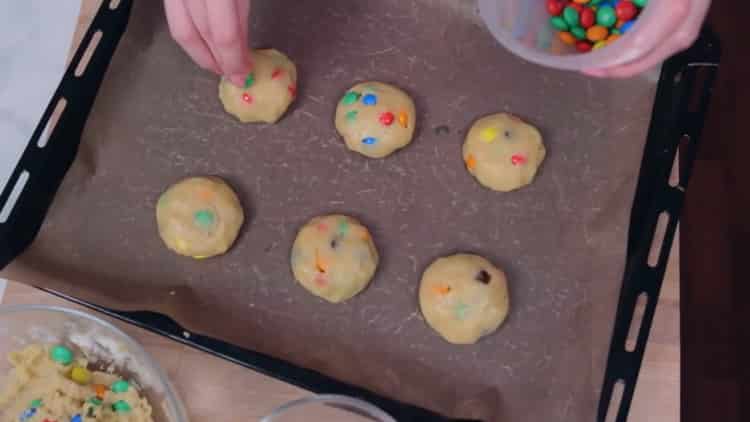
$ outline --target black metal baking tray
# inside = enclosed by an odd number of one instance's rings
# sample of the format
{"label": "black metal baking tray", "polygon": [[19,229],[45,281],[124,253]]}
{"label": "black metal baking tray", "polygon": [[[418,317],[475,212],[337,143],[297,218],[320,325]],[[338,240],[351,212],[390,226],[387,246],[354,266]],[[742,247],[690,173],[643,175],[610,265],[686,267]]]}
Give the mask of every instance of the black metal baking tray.
{"label": "black metal baking tray", "polygon": [[[691,48],[665,62],[662,68],[630,219],[626,265],[596,421],[606,420],[615,384],[623,383],[623,394],[614,421],[626,421],[636,384],[676,229],[719,63],[720,51],[718,41],[707,28]],[[6,222],[0,222],[0,270],[29,247],[38,232],[60,184],[76,156],[85,124],[108,66],[128,22],[132,0],[120,0],[118,8],[110,9],[108,1],[103,3],[91,24],[0,197],[0,209],[13,205]],[[343,394],[362,398],[380,407],[401,421],[448,420],[429,411],[374,394],[364,389],[337,381],[320,373],[293,365],[281,360],[214,339],[189,333],[167,316],[149,312],[121,312],[52,292],[67,299],[273,377],[317,393]],[[638,299],[644,292],[648,297],[634,349],[628,351],[625,346]],[[66,109],[54,127],[49,129],[49,139],[44,148],[38,147],[38,141],[47,127],[58,101],[63,98],[67,101]],[[86,49],[97,30],[103,34],[91,57],[84,74],[76,77],[75,70],[83,58]],[[669,216],[658,246],[658,259],[649,266],[649,257],[657,231],[657,222],[661,214]],[[673,164],[679,153],[679,180],[670,182]],[[15,205],[9,204],[16,197]]]}

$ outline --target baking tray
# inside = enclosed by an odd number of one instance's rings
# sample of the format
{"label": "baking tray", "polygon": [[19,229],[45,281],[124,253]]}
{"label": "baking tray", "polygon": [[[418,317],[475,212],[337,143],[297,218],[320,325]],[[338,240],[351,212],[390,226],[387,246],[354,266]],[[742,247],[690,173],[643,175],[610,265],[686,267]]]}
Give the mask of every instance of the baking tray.
{"label": "baking tray", "polygon": [[[597,418],[604,421],[615,382],[624,382],[624,391],[616,420],[625,421],[637,378],[684,195],[719,59],[718,43],[705,31],[692,48],[668,61],[663,67],[656,95],[628,230],[627,258]],[[121,1],[117,8],[111,10],[105,2],[94,19],[48,107],[0,198],[3,211],[13,199],[18,198],[6,221],[0,222],[0,264],[3,268],[28,247],[40,229],[57,190],[76,156],[85,123],[116,46],[127,25],[132,1]],[[70,299],[312,391],[358,396],[377,404],[400,420],[440,420],[441,416],[420,408],[392,400],[358,387],[337,381],[318,372],[296,366],[275,358],[208,337],[189,332],[166,316],[150,312],[124,312],[111,309],[58,293]],[[649,295],[634,351],[625,351],[625,342],[637,299],[643,292]],[[666,211],[670,214],[657,262],[649,266],[648,258],[659,215]],[[61,97],[67,100],[66,111],[54,127],[44,148],[37,145]],[[98,29],[102,31],[102,36],[83,75],[75,76],[74,71],[84,54],[84,50]],[[670,185],[669,177],[678,148],[681,156],[678,183]]]}

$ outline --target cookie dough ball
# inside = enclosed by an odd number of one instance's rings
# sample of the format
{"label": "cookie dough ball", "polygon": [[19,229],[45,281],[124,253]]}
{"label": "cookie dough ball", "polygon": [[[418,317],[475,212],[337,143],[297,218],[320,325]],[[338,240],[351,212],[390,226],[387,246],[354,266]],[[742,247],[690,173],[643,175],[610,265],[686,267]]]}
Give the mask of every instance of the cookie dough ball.
{"label": "cookie dough ball", "polygon": [[253,50],[254,66],[248,74],[243,88],[238,87],[226,80],[222,79],[219,85],[219,97],[226,111],[244,123],[257,122],[276,123],[282,116],[296,97],[297,81],[297,74],[296,67],[292,61],[282,53],[273,49]]}
{"label": "cookie dough ball", "polygon": [[356,295],[366,287],[375,273],[379,260],[379,256],[371,236],[367,228],[353,218],[341,215],[327,215],[313,218],[301,228],[294,242],[291,254],[291,268],[296,280],[312,293],[334,303],[342,302]]}
{"label": "cookie dough ball", "polygon": [[487,260],[479,256],[467,254],[459,254],[437,259],[423,272],[419,292],[419,299],[421,311],[429,325],[451,344],[471,344],[476,342],[482,337],[494,332],[504,321],[509,311],[509,298],[506,278],[504,273]]}
{"label": "cookie dough ball", "polygon": [[244,221],[244,214],[239,199],[233,190],[222,180],[216,177],[191,177],[178,182],[161,195],[157,204],[156,215],[160,236],[168,248],[181,255],[201,259],[223,254],[232,246]]}
{"label": "cookie dough ball", "polygon": [[335,126],[349,149],[372,158],[382,158],[407,145],[411,142],[414,132],[416,116],[414,101],[403,91],[393,86],[379,82],[364,82],[356,85],[346,92],[337,107],[335,118]]}
{"label": "cookie dough ball", "polygon": [[546,152],[540,132],[534,127],[512,115],[504,113],[500,113],[481,118],[474,123],[468,133],[463,146],[463,158],[469,172],[485,187],[498,191],[506,192],[520,188],[532,182],[545,156]]}

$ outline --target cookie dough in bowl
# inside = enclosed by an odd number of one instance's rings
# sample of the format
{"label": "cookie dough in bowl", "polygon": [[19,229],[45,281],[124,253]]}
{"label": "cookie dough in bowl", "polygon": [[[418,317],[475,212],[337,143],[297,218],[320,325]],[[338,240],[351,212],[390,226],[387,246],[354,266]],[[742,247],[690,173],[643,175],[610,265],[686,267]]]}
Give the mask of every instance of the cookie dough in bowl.
{"label": "cookie dough in bowl", "polygon": [[244,221],[244,213],[238,197],[229,185],[218,177],[189,177],[175,184],[162,194],[157,203],[156,216],[160,236],[168,248],[180,255],[201,259],[223,254],[232,246]]}
{"label": "cookie dough in bowl", "polygon": [[258,122],[275,123],[282,117],[296,97],[297,89],[297,73],[295,64],[284,54],[274,49],[261,49],[252,51],[254,62],[253,67],[246,77],[244,87],[238,87],[223,78],[219,85],[219,97],[227,113],[231,114],[244,123]]}
{"label": "cookie dough in bowl", "polygon": [[474,344],[482,337],[491,334],[504,322],[509,310],[509,297],[506,277],[503,271],[484,258],[469,254],[457,254],[437,259],[423,273],[419,289],[419,301],[422,314],[429,325],[448,342],[456,344]]}
{"label": "cookie dough in bowl", "polygon": [[313,218],[300,229],[293,245],[291,253],[291,266],[294,277],[308,291],[332,303],[342,302],[361,292],[369,283],[375,273],[380,258],[368,229],[355,219],[344,215],[328,215]]}
{"label": "cookie dough in bowl", "polygon": [[484,186],[496,191],[506,192],[518,189],[529,184],[533,181],[538,169],[545,157],[546,152],[540,132],[534,127],[524,122],[517,117],[506,113],[498,113],[481,118],[474,123],[467,134],[463,147],[463,157],[467,170]]}
{"label": "cookie dough in bowl", "polygon": [[80,356],[76,356],[72,350],[62,345],[48,345],[34,344],[9,354],[8,358],[13,368],[4,385],[0,389],[0,420],[5,421],[33,422],[54,421],[88,422],[92,421],[143,422],[153,422],[152,407],[136,386],[112,372],[100,371],[91,368],[86,359]]}
{"label": "cookie dough in bowl", "polygon": [[407,94],[398,88],[381,82],[365,82],[356,85],[349,89],[340,100],[337,107],[335,117],[335,127],[349,149],[371,158],[382,158],[407,145],[412,141],[415,127],[416,113],[414,102]]}

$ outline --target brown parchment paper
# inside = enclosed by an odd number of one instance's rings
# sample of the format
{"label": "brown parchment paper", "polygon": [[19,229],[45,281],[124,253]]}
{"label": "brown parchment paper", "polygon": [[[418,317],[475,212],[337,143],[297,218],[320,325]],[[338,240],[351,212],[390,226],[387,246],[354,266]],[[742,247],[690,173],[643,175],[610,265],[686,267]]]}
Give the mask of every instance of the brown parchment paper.
{"label": "brown parchment paper", "polygon": [[[188,329],[265,352],[392,397],[454,416],[499,421],[593,421],[625,258],[626,229],[655,86],[644,80],[604,81],[542,68],[522,61],[500,47],[482,25],[471,1],[409,0],[350,1],[255,0],[251,44],[279,48],[295,60],[300,70],[299,99],[279,125],[242,125],[224,112],[217,98],[217,78],[196,68],[170,38],[159,1],[136,1],[127,32],[117,52],[88,123],[77,161],[67,176],[39,236],[30,249],[7,269],[4,276],[53,289],[122,310],[153,310],[168,314]],[[434,258],[459,251],[480,253],[504,268],[509,275],[512,310],[502,329],[472,346],[447,345],[426,325],[419,314],[416,293],[421,272]],[[383,259],[370,288],[344,304],[331,305],[309,294],[293,281],[287,260],[296,229],[312,216],[332,212],[352,214],[370,227]],[[210,174],[225,177],[237,190],[249,216],[235,247],[224,257],[201,261],[179,257],[166,250],[158,236],[153,209],[161,191],[184,176]],[[476,117],[499,111],[511,111],[541,128],[549,152],[534,185],[504,195],[481,188],[464,169],[460,151],[465,131]],[[414,96],[419,112],[416,138],[411,146],[384,160],[370,160],[347,151],[332,127],[335,105],[350,84],[369,79],[395,83]]]}

